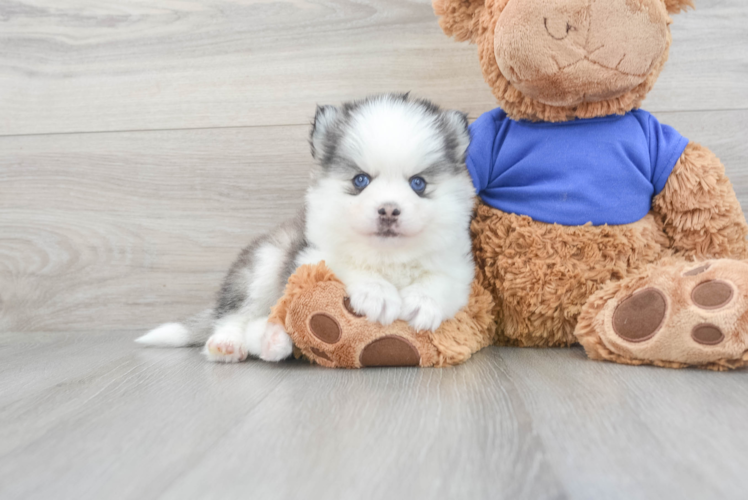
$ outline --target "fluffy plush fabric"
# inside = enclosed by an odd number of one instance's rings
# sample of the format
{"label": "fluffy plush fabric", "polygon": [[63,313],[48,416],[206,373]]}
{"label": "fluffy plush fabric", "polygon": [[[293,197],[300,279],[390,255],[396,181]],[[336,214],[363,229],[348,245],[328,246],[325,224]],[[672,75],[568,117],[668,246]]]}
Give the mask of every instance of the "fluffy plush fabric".
{"label": "fluffy plush fabric", "polygon": [[[434,8],[444,32],[460,41],[467,40],[477,44],[481,69],[500,106],[513,119],[528,119],[554,122],[624,113],[638,107],[654,85],[668,57],[671,38],[669,30],[653,30],[651,17],[667,16],[666,6],[671,13],[686,7],[691,2],[669,2],[668,6],[661,0],[617,0],[591,2],[592,9],[583,8],[591,3],[587,0],[569,0],[562,2],[552,0],[433,0]],[[578,36],[583,40],[592,58],[585,57],[577,50]],[[556,96],[557,90],[575,88],[574,99]],[[542,64],[529,62],[527,55],[541,53]],[[515,67],[516,75],[502,73],[500,63],[506,69]],[[569,38],[560,42],[552,38],[553,33],[556,38],[569,34]],[[512,83],[512,79],[529,80],[518,86]],[[633,57],[625,51],[638,52],[630,49],[638,49],[639,57]],[[503,32],[520,33],[510,39]],[[510,29],[523,22],[523,29]],[[551,33],[544,33],[546,25]],[[571,22],[576,17],[577,26]]]}
{"label": "fluffy plush fabric", "polygon": [[666,255],[667,239],[658,228],[655,218],[651,215],[634,224],[619,226],[565,226],[537,222],[528,217],[505,213],[481,204],[472,225],[476,262],[488,289],[493,291],[500,343],[523,346],[566,346],[576,343],[574,332],[577,318],[586,300],[604,284],[613,279],[618,280],[637,272]]}
{"label": "fluffy plush fabric", "polygon": [[[581,341],[592,358],[632,364],[652,364],[671,367],[696,366],[717,369],[735,368],[745,364],[748,333],[748,314],[743,314],[742,304],[748,229],[742,210],[718,157],[702,146],[691,142],[677,162],[663,190],[653,199],[650,213],[637,223],[609,226],[566,226],[544,223],[483,205],[478,208],[472,226],[476,261],[486,287],[494,294],[498,344],[526,346],[562,346]],[[514,120],[555,122],[623,114],[639,107],[665,65],[671,40],[668,14],[675,14],[693,6],[691,0],[433,0],[444,33],[477,44],[483,74],[503,110]],[[653,336],[632,343],[614,332],[613,317],[655,329]],[[705,308],[686,298],[698,286],[701,294],[718,296],[732,289],[736,298],[720,308]],[[684,277],[679,274],[695,267],[696,259],[721,259],[711,272]]]}
{"label": "fluffy plush fabric", "polygon": [[648,216],[633,224],[613,226],[566,226],[537,222],[528,217],[509,214],[485,205],[479,206],[472,224],[476,263],[483,275],[487,288],[494,291],[500,343],[524,346],[565,346],[577,342],[574,333],[577,318],[589,297],[610,281],[618,281],[636,274],[651,264],[676,254],[689,260],[725,257],[748,258],[748,227],[723,167],[713,154],[699,145],[690,144],[675,167],[666,188],[654,201],[654,209]]}
{"label": "fluffy plush fabric", "polygon": [[348,307],[345,287],[324,263],[300,267],[289,281],[284,296],[275,306],[269,320],[282,325],[293,339],[298,354],[326,367],[355,368],[366,366],[449,366],[462,363],[475,352],[495,342],[495,324],[492,317],[494,307],[491,295],[483,288],[481,279],[477,278],[473,284],[469,303],[452,319],[445,322],[434,332],[416,332],[403,320],[387,326],[379,325],[357,315]]}
{"label": "fluffy plush fabric", "polygon": [[[669,258],[626,281],[611,282],[588,300],[581,315],[577,331],[577,337],[591,358],[635,365],[649,364],[672,368],[692,366],[721,371],[748,366],[748,338],[745,334],[746,317],[748,313],[748,263],[725,260],[691,263]],[[664,300],[661,316],[656,316],[645,333],[648,338],[633,340],[621,337],[622,331],[616,329],[615,315],[624,309],[626,300],[634,300],[641,294],[661,293]],[[700,304],[699,290],[720,287],[726,292],[720,297],[712,291],[708,296],[720,299],[713,305]]]}
{"label": "fluffy plush fabric", "polygon": [[709,149],[692,142],[686,149],[679,162],[674,169],[662,193],[653,200],[653,210],[670,242],[669,246],[680,256],[688,258],[709,258],[730,257],[738,259],[748,259],[748,244],[745,239],[748,234],[748,226],[730,181],[725,174],[725,169],[720,161]]}

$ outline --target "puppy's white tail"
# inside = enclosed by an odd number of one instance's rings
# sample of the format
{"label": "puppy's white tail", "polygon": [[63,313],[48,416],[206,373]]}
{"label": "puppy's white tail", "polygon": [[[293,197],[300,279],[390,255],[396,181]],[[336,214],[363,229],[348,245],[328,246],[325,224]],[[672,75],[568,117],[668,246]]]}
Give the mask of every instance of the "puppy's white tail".
{"label": "puppy's white tail", "polygon": [[162,324],[139,338],[135,339],[135,342],[148,346],[161,347],[177,347],[198,346],[204,344],[210,335],[212,328],[212,310],[207,310],[190,318],[183,323],[179,323],[175,322]]}

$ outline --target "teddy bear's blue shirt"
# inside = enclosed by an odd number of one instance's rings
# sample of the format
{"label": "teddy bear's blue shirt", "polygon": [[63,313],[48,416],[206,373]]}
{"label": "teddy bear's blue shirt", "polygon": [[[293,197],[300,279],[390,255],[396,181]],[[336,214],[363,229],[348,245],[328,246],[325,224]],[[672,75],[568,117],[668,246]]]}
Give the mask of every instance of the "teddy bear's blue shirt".
{"label": "teddy bear's blue shirt", "polygon": [[672,170],[689,142],[672,127],[660,124],[649,112],[638,110],[619,115],[557,123],[518,121],[511,120],[500,108],[481,115],[470,127],[472,138],[468,153],[467,165],[478,193],[487,204],[506,212],[529,216],[538,221],[568,225],[628,224],[642,219],[650,210],[653,197],[662,191]]}

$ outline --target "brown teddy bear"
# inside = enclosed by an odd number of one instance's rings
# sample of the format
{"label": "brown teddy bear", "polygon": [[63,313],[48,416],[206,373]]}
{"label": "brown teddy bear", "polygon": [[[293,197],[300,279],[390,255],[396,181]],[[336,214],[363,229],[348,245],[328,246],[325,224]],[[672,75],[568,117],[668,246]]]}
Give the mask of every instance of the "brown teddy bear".
{"label": "brown teddy bear", "polygon": [[353,367],[387,365],[443,366],[461,362],[488,343],[518,346],[567,346],[580,342],[591,359],[674,367],[696,366],[720,371],[748,364],[748,262],[748,225],[720,160],[706,148],[690,141],[639,108],[667,61],[671,41],[669,16],[694,5],[686,0],[432,0],[445,34],[477,45],[483,73],[501,107],[482,116],[471,126],[472,139],[467,163],[480,198],[471,227],[478,273],[469,306],[434,333],[412,332],[404,322],[385,327],[366,322],[345,309],[345,288],[322,265],[298,271],[274,313],[274,320],[284,324],[302,354],[326,366]]}

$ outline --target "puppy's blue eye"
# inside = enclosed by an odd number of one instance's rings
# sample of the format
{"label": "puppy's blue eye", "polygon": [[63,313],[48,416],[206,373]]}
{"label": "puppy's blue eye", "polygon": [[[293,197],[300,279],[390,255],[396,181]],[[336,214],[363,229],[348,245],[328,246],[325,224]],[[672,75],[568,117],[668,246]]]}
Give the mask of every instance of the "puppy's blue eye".
{"label": "puppy's blue eye", "polygon": [[369,184],[371,180],[370,176],[366,174],[359,174],[353,179],[353,183],[356,188],[360,190],[366,188]]}
{"label": "puppy's blue eye", "polygon": [[410,179],[410,186],[416,193],[421,194],[425,190],[426,186],[426,182],[423,178],[419,177],[414,177]]}

